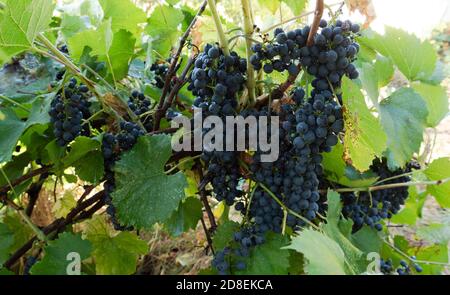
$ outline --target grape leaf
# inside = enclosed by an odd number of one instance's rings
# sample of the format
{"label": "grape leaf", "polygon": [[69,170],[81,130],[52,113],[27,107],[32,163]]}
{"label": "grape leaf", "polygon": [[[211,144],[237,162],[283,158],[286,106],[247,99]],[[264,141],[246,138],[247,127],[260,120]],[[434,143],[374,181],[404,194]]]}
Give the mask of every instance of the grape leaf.
{"label": "grape leaf", "polygon": [[288,274],[290,252],[284,247],[288,244],[288,237],[273,233],[269,233],[266,237],[266,242],[253,248],[249,256],[245,261],[247,266],[245,270],[236,272],[239,275],[249,274],[256,275],[265,275],[274,274],[279,275],[284,274]]}
{"label": "grape leaf", "polygon": [[386,86],[391,80],[394,74],[394,67],[392,61],[388,58],[384,56],[380,55],[377,55],[376,58],[374,65],[373,64],[377,77],[378,87],[380,88]]}
{"label": "grape leaf", "polygon": [[125,275],[135,273],[137,260],[139,255],[147,254],[148,248],[147,243],[131,232],[121,232],[114,236],[114,234],[107,224],[104,216],[96,215],[90,220],[86,222],[86,228],[84,233],[87,239],[92,243],[93,247],[92,255],[95,261],[96,269],[96,274],[113,275]]}
{"label": "grape leaf", "polygon": [[91,242],[83,240],[79,234],[74,234],[66,232],[59,235],[58,239],[49,242],[45,249],[45,255],[42,260],[38,262],[31,268],[30,273],[34,275],[66,275],[72,261],[68,255],[72,253],[78,254],[80,258],[80,262],[89,257],[92,250]]}
{"label": "grape leaf", "polygon": [[49,96],[44,96],[38,98],[33,102],[29,117],[24,123],[11,109],[3,109],[2,111],[4,118],[0,118],[0,163],[11,160],[12,153],[22,133],[28,128],[36,124],[44,124],[49,122],[49,117],[48,113],[50,106],[50,102]]}
{"label": "grape leaf", "polygon": [[0,223],[0,265],[4,265],[2,264],[8,259],[10,254],[10,250],[14,243],[14,234],[6,224]]}
{"label": "grape leaf", "polygon": [[101,151],[95,150],[97,151],[92,151],[88,153],[81,159],[73,165],[75,169],[76,174],[80,179],[93,184],[97,184],[102,181],[104,174],[104,167],[103,156]]}
{"label": "grape leaf", "polygon": [[345,153],[351,161],[352,166],[361,171],[368,170],[374,158],[381,155],[386,147],[386,135],[378,121],[369,111],[365,102],[364,97],[360,91],[358,86],[348,78],[344,78],[342,83],[343,101],[346,107],[344,109],[344,116],[346,131],[344,141],[344,149]]}
{"label": "grape leaf", "polygon": [[56,218],[61,218],[66,217],[69,212],[77,205],[77,202],[72,192],[68,191],[66,191],[62,197],[58,199],[52,209],[52,211],[55,215]]}
{"label": "grape leaf", "polygon": [[349,187],[365,187],[369,186],[375,182],[378,178],[377,176],[369,171],[367,172],[361,173],[351,166],[347,166],[343,159],[344,155],[344,149],[342,143],[338,142],[338,144],[332,148],[332,151],[328,153],[322,153],[323,159],[322,164],[326,173],[327,179],[333,182]]}
{"label": "grape leaf", "polygon": [[378,235],[377,231],[367,226],[363,226],[363,227],[351,236],[351,240],[354,245],[358,248],[365,253],[375,252],[378,253],[380,252],[382,245],[382,241]]}
{"label": "grape leaf", "polygon": [[32,47],[34,40],[38,34],[46,29],[51,20],[54,7],[53,1],[49,0],[7,0],[5,3],[5,7],[2,12],[0,20],[0,48],[3,56],[2,59],[5,60],[10,57],[15,55]]}
{"label": "grape leaf", "polygon": [[320,232],[310,229],[306,229],[298,233],[298,235],[292,238],[291,244],[285,248],[294,250],[302,253],[307,261],[305,266],[305,270],[308,274],[315,275],[329,275],[333,274],[338,275],[342,275],[346,274],[345,265],[345,258],[344,253],[338,243],[337,243],[326,235]]}
{"label": "grape leaf", "polygon": [[190,229],[195,229],[198,222],[202,216],[202,203],[197,198],[189,197],[184,200],[180,202],[178,208],[165,223],[165,225],[170,233],[175,236],[178,236],[184,232]]}
{"label": "grape leaf", "polygon": [[100,142],[94,139],[84,136],[79,136],[70,144],[70,152],[64,157],[63,161],[65,166],[70,166],[79,161],[87,154],[92,151],[96,150],[100,150],[101,146]]}
{"label": "grape leaf", "polygon": [[121,79],[126,76],[131,59],[134,53],[134,46],[136,40],[131,33],[124,30],[120,30],[114,33],[111,27],[111,19],[104,21],[98,28],[80,32],[68,39],[68,46],[72,57],[77,61],[79,61],[83,54],[84,48],[88,47],[92,49],[90,54],[93,56],[98,56],[98,60],[106,63],[110,75],[108,79],[116,81]]}
{"label": "grape leaf", "polygon": [[426,226],[419,227],[416,232],[419,238],[426,240],[434,244],[441,244],[446,245],[450,240],[450,224],[443,224],[433,223]]}
{"label": "grape leaf", "polygon": [[433,85],[420,82],[412,83],[412,88],[419,94],[420,94],[424,101],[426,102],[428,111],[427,123],[428,127],[434,127],[438,125],[441,120],[445,117],[449,110],[449,104],[447,95],[446,91],[444,87],[440,85]]}
{"label": "grape leaf", "polygon": [[71,37],[77,33],[83,30],[87,29],[88,25],[85,20],[81,17],[76,15],[70,15],[66,13],[65,12],[62,16],[61,25],[61,32],[63,35],[65,39],[67,39]]}
{"label": "grape leaf", "polygon": [[163,222],[169,218],[172,213],[177,207],[179,202],[184,196],[184,189],[187,185],[185,177],[181,172],[169,176],[164,173],[164,168],[165,162],[169,159],[171,152],[171,144],[170,137],[165,135],[140,137],[133,149],[123,154],[120,160],[116,162],[114,169],[116,182],[116,188],[113,194],[113,202],[116,208],[118,217],[121,223],[139,228],[150,228],[155,222]]}
{"label": "grape leaf", "polygon": [[378,82],[378,76],[375,67],[368,63],[364,62],[363,62],[361,67],[359,70],[360,75],[359,75],[362,85],[364,89],[367,93],[372,102],[375,106],[378,106],[379,89]]}
{"label": "grape leaf", "polygon": [[261,8],[265,8],[267,9],[273,14],[279,9],[281,4],[281,0],[258,0],[259,3]]}
{"label": "grape leaf", "polygon": [[322,227],[327,236],[337,243],[344,254],[346,262],[345,268],[347,273],[356,274],[364,272],[366,267],[365,258],[362,251],[350,242],[350,236],[352,223],[346,220],[341,220],[342,205],[340,196],[337,192],[329,190],[327,194],[327,200],[328,208],[326,218],[326,224],[323,224]]}
{"label": "grape leaf", "polygon": [[100,4],[102,7],[104,14],[104,18],[107,19],[111,18],[112,22],[111,23],[112,30],[115,32],[121,29],[127,30],[135,35],[141,30],[138,24],[145,23],[146,21],[146,15],[144,11],[137,7],[134,3],[129,0],[99,0]]}
{"label": "grape leaf", "polygon": [[393,93],[387,98],[381,101],[379,109],[381,123],[388,137],[387,141],[387,145],[390,152],[388,156],[389,162],[389,167],[397,167],[401,166],[411,159],[414,152],[418,152],[421,144],[425,124],[428,113],[426,108],[426,104],[420,96],[410,88],[400,88]]}
{"label": "grape leaf", "polygon": [[10,231],[14,233],[14,243],[10,249],[10,253],[15,251],[26,243],[34,234],[30,227],[23,222],[21,218],[18,214],[14,212],[15,213],[10,213],[5,216],[2,222],[9,227]]}
{"label": "grape leaf", "polygon": [[386,26],[384,35],[381,35],[371,30],[363,30],[363,38],[359,38],[360,42],[376,50],[385,56],[389,57],[402,73],[410,80],[425,80],[432,75],[436,65],[437,55],[431,44],[427,41],[422,42],[417,37],[406,32],[392,27]]}
{"label": "grape leaf", "polygon": [[[440,180],[445,179],[450,177],[450,157],[442,157],[434,160],[427,168],[424,172],[427,177],[431,180]],[[427,191],[435,197],[437,201],[442,207],[446,208],[450,208],[450,181],[445,183],[436,185],[427,185]]]}
{"label": "grape leaf", "polygon": [[230,241],[234,240],[233,237],[234,232],[238,231],[239,225],[237,222],[231,221],[227,221],[219,225],[214,234],[213,239],[212,237],[214,248],[217,250],[221,250],[225,248],[229,243]]}
{"label": "grape leaf", "polygon": [[[292,11],[294,14],[295,15],[300,15],[301,12],[303,12],[308,2],[308,0],[282,0]],[[271,1],[274,2],[276,1]]]}
{"label": "grape leaf", "polygon": [[172,44],[176,41],[179,36],[178,30],[178,26],[183,22],[184,16],[182,12],[178,9],[171,6],[161,4],[161,5],[156,6],[148,21],[145,31],[151,36],[152,44],[152,48],[158,52],[162,54],[171,48]]}

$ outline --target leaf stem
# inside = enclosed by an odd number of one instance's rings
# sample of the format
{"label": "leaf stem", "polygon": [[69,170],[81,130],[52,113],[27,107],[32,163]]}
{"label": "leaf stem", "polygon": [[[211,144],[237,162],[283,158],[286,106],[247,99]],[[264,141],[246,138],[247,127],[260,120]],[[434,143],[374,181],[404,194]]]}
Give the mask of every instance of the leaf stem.
{"label": "leaf stem", "polygon": [[5,96],[1,95],[0,94],[0,99],[1,99],[17,106],[23,110],[27,112],[30,112],[30,109],[27,108],[20,103],[9,98]]}

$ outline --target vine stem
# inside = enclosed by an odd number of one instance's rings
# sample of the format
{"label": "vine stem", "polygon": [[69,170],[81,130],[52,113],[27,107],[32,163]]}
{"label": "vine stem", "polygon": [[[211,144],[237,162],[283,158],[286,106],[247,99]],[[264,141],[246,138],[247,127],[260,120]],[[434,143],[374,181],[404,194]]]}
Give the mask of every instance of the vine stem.
{"label": "vine stem", "polygon": [[307,46],[312,46],[314,41],[314,36],[316,35],[319,25],[321,19],[323,14],[324,6],[324,1],[322,0],[316,0],[316,7],[314,13],[314,17],[308,37],[307,42]]}
{"label": "vine stem", "polygon": [[165,99],[170,87],[171,81],[177,69],[178,61],[185,43],[199,17],[204,11],[208,2],[205,0],[202,4],[197,13],[180,39],[176,53],[172,57],[171,62],[165,79],[164,84],[158,105],[155,115],[154,126],[153,131],[157,131],[159,129],[160,121],[163,115],[164,115],[164,111]]}
{"label": "vine stem", "polygon": [[224,32],[222,26],[219,15],[218,14],[216,5],[215,0],[207,0],[215,25],[217,32],[219,40],[220,46],[222,49],[225,55],[230,55],[229,47],[228,46],[228,42]]}
{"label": "vine stem", "polygon": [[365,191],[369,192],[386,189],[404,187],[419,185],[440,185],[450,181],[450,177],[444,179],[433,181],[419,181],[413,182],[397,183],[389,184],[374,186],[367,187],[347,188],[340,188],[334,190],[337,192],[348,192]]}
{"label": "vine stem", "polygon": [[250,0],[241,0],[244,19],[244,28],[246,39],[245,37],[246,46],[247,68],[247,85],[249,104],[253,105],[255,101],[255,78],[253,65],[249,62],[251,57],[252,53],[251,49],[252,43],[251,39],[254,31],[254,28],[252,12],[250,4]]}

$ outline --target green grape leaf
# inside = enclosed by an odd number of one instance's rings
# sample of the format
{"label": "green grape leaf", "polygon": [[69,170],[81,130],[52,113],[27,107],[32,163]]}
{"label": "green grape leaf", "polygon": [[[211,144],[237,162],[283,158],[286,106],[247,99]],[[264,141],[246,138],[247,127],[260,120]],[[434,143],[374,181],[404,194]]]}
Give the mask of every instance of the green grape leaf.
{"label": "green grape leaf", "polygon": [[394,215],[390,220],[392,223],[401,224],[415,225],[419,215],[420,215],[421,200],[426,197],[426,193],[417,194],[415,187],[410,187],[408,191],[409,195],[405,202],[405,203],[400,212]]}
{"label": "green grape leaf", "polygon": [[380,88],[386,86],[391,80],[394,74],[394,67],[392,61],[387,57],[381,55],[377,55],[376,58],[374,65],[373,65],[377,76],[378,88]]}
{"label": "green grape leaf", "polygon": [[216,250],[221,250],[225,248],[229,243],[229,242],[234,240],[233,233],[239,230],[239,225],[237,222],[231,221],[226,221],[218,226],[216,230],[212,239],[213,241],[213,245]]}
{"label": "green grape leaf", "polygon": [[2,222],[9,227],[10,231],[14,233],[14,242],[10,249],[10,252],[14,252],[26,243],[34,234],[28,225],[23,222],[21,218],[18,214],[14,212],[15,213],[10,213],[5,216]]}
{"label": "green grape leaf", "polygon": [[66,13],[65,12],[62,16],[61,23],[61,32],[66,40],[67,39],[68,39],[77,33],[86,29],[87,29],[87,25],[85,21],[82,17],[75,15],[70,15]]}
{"label": "green grape leaf", "polygon": [[77,201],[74,196],[72,192],[68,191],[66,191],[62,197],[58,199],[52,209],[52,211],[54,214],[56,218],[61,218],[66,217],[69,212],[77,205]]}
{"label": "green grape leaf", "polygon": [[108,69],[109,75],[108,79],[116,81],[125,77],[128,71],[129,64],[134,53],[135,39],[132,34],[124,30],[120,30],[114,33],[111,27],[111,19],[105,21],[97,28],[80,32],[68,39],[68,46],[72,56],[76,61],[80,61],[86,46],[92,49],[90,54],[93,56],[98,56],[98,60],[105,62]]}
{"label": "green grape leaf", "polygon": [[267,9],[273,14],[280,8],[281,0],[258,0],[259,3],[262,8],[266,8]]}
{"label": "green grape leaf", "polygon": [[[300,15],[301,12],[303,12],[308,2],[308,0],[282,0],[292,11],[294,15]],[[274,2],[276,1],[271,1]]]}
{"label": "green grape leaf", "polygon": [[9,258],[10,252],[11,247],[14,245],[14,234],[11,230],[6,224],[0,223],[0,265],[4,265],[2,264]]}
{"label": "green grape leaf", "polygon": [[148,249],[146,242],[142,240],[137,236],[131,232],[121,232],[115,235],[107,224],[104,216],[96,215],[90,220],[86,222],[85,237],[92,243],[93,247],[92,255],[95,261],[96,269],[96,274],[105,275],[127,275],[132,274],[136,271],[137,260],[139,256],[147,253]]}
{"label": "green grape leaf", "polygon": [[159,135],[155,136],[144,136],[139,138],[135,146],[129,151],[123,154],[120,160],[116,162],[114,169],[116,182],[116,188],[113,194],[113,202],[116,208],[118,217],[121,222],[126,225],[131,225],[137,228],[150,228],[155,222],[164,222],[178,206],[179,201],[184,197],[184,188],[188,185],[185,176],[180,172],[169,176],[164,173],[164,166],[171,154],[171,145],[170,136],[164,135]]}
{"label": "green grape leaf", "polygon": [[49,122],[49,117],[48,113],[51,101],[49,96],[43,96],[38,98],[33,102],[28,119],[24,122],[10,109],[3,109],[2,112],[4,117],[0,119],[0,163],[11,160],[12,153],[22,133],[30,127],[37,124],[44,124]]}
{"label": "green grape leaf", "polygon": [[388,156],[390,167],[397,167],[401,166],[411,159],[414,152],[418,152],[421,144],[426,119],[428,114],[425,103],[420,96],[410,88],[400,88],[393,93],[387,98],[381,101],[379,109],[381,123],[388,137],[387,141],[387,145],[390,152]]}
{"label": "green grape leaf", "polygon": [[449,104],[447,95],[446,90],[443,86],[439,85],[433,85],[420,82],[412,83],[412,88],[421,96],[426,103],[428,111],[427,122],[427,127],[436,127],[439,123],[446,115],[449,111]]}
{"label": "green grape leaf", "polygon": [[419,227],[416,232],[418,237],[427,241],[434,244],[440,244],[447,245],[450,240],[450,224],[443,224],[433,223],[426,226]]}
{"label": "green grape leaf", "polygon": [[197,225],[203,214],[202,209],[202,205],[201,201],[194,197],[189,197],[180,202],[177,211],[173,212],[171,216],[165,223],[165,225],[170,233],[174,236],[178,236],[190,229],[195,229]]}
{"label": "green grape leaf", "polygon": [[0,268],[0,276],[5,275],[14,275],[16,274],[11,271],[5,268]]}
{"label": "green grape leaf", "polygon": [[[427,168],[424,172],[427,177],[431,180],[435,180],[436,181],[445,179],[450,177],[450,157],[442,157],[434,160]],[[442,207],[446,208],[450,208],[450,182],[434,185],[427,185],[427,191],[435,197],[437,201]]]}
{"label": "green grape leaf", "polygon": [[73,260],[70,254],[75,254],[80,258],[80,262],[90,256],[92,249],[91,243],[87,240],[83,240],[79,234],[74,234],[66,232],[59,235],[58,239],[49,242],[45,249],[45,255],[42,260],[38,262],[31,268],[30,273],[34,275],[63,275],[67,274],[71,263]]}
{"label": "green grape leaf", "polygon": [[151,36],[152,44],[151,44],[153,49],[162,54],[171,48],[172,45],[177,39],[179,37],[178,26],[183,22],[184,16],[182,11],[172,6],[164,5],[159,5],[155,7],[155,8],[149,19],[145,31]]}
{"label": "green grape leaf", "polygon": [[[449,263],[448,259],[449,253],[447,244],[441,244],[439,245],[431,245],[431,246],[412,249],[411,254],[416,256],[417,260],[430,261],[444,263]],[[442,271],[444,267],[443,265],[431,264],[419,264],[423,270],[420,274],[427,275],[438,275],[442,274]]]}
{"label": "green grape leaf", "polygon": [[246,264],[246,269],[235,273],[239,275],[249,274],[256,275],[265,275],[274,274],[279,275],[284,274],[288,274],[290,252],[285,248],[288,243],[288,237],[273,233],[267,234],[265,243],[257,246],[252,249],[249,257],[245,260]]}
{"label": "green grape leaf", "polygon": [[328,207],[326,219],[327,223],[322,225],[322,227],[327,236],[337,243],[344,254],[346,262],[346,273],[356,274],[364,272],[366,265],[364,256],[362,251],[352,244],[350,240],[351,227],[352,223],[348,221],[339,219],[342,211],[342,205],[340,196],[337,192],[329,190],[327,194],[327,201]]}
{"label": "green grape leaf", "polygon": [[310,229],[306,229],[298,233],[298,235],[292,238],[291,244],[285,248],[294,250],[303,254],[307,262],[305,266],[305,270],[308,274],[315,275],[329,275],[333,274],[338,275],[342,275],[346,274],[345,259],[344,253],[338,243],[321,232]]}
{"label": "green grape leaf", "polygon": [[53,1],[49,0],[7,0],[5,3],[5,7],[2,11],[0,19],[0,47],[3,57],[0,56],[1,59],[4,60],[28,49],[32,47],[34,40],[38,34],[46,29],[51,20],[54,7]]}
{"label": "green grape leaf", "polygon": [[70,144],[70,152],[64,157],[63,161],[65,166],[70,166],[79,161],[91,151],[100,150],[101,146],[100,142],[94,139],[84,136],[79,136]]}
{"label": "green grape leaf", "polygon": [[[345,105],[344,114],[345,125],[346,129],[344,141],[344,150],[346,155],[351,161],[352,166],[360,171],[364,171],[368,170],[374,158],[381,155],[385,149],[387,140],[386,135],[378,121],[378,119],[373,116],[368,109],[363,96],[357,85],[348,78],[344,78],[342,83],[343,101]],[[378,140],[373,140],[375,138]]]}
{"label": "green grape leaf", "polygon": [[138,25],[146,22],[146,15],[144,11],[137,7],[134,3],[129,0],[99,0],[100,4],[102,7],[104,14],[104,18],[107,19],[111,18],[112,22],[111,23],[112,30],[115,32],[123,29],[128,31],[136,35],[140,32],[140,28]]}
{"label": "green grape leaf", "polygon": [[358,172],[355,168],[346,165],[344,161],[344,147],[342,143],[338,142],[338,144],[332,148],[332,151],[328,153],[322,153],[323,159],[322,165],[323,165],[327,179],[333,182],[349,187],[365,187],[369,186],[375,182],[379,178],[374,174],[369,171],[362,173]]}
{"label": "green grape leaf", "polygon": [[74,164],[75,171],[78,177],[82,180],[93,184],[97,184],[102,181],[104,174],[104,167],[103,156],[101,151],[95,150],[97,151],[92,151],[88,153],[79,161]]}
{"label": "green grape leaf", "polygon": [[379,236],[377,231],[367,226],[363,226],[363,227],[351,236],[351,240],[354,245],[359,249],[365,253],[375,252],[378,253],[380,252],[383,242]]}
{"label": "green grape leaf", "polygon": [[379,89],[378,82],[378,76],[375,67],[368,63],[364,62],[363,61],[361,69],[359,69],[360,73],[359,77],[361,81],[362,85],[364,89],[367,93],[372,102],[375,106],[378,106]]}
{"label": "green grape leaf", "polygon": [[371,30],[364,30],[363,37],[359,39],[362,43],[376,50],[385,56],[389,57],[398,68],[410,81],[417,80],[425,80],[432,75],[436,65],[437,55],[431,44],[427,41],[421,41],[417,37],[406,32],[392,27],[386,26],[384,35],[381,35]]}

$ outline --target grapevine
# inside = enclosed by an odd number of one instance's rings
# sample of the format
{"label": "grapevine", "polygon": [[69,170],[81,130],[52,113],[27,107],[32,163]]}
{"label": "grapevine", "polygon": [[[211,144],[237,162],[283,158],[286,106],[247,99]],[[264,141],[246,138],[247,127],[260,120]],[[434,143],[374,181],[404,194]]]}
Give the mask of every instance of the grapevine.
{"label": "grapevine", "polygon": [[99,1],[97,7],[77,3],[56,5],[50,0],[25,0],[0,4],[0,197],[0,274],[34,275],[51,274],[101,274],[194,273],[215,275],[360,274],[404,275],[441,274],[448,271],[448,225],[446,214],[449,206],[450,158],[435,156],[437,126],[448,114],[448,99],[439,64],[447,60],[438,56],[430,42],[391,26],[382,34],[371,28],[372,14],[363,25],[353,20],[353,1],[333,3],[317,0],[312,12],[303,1],[240,1],[167,1],[145,4],[140,1]]}

